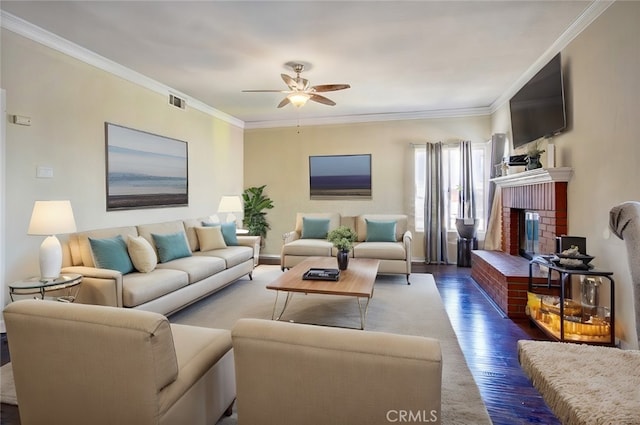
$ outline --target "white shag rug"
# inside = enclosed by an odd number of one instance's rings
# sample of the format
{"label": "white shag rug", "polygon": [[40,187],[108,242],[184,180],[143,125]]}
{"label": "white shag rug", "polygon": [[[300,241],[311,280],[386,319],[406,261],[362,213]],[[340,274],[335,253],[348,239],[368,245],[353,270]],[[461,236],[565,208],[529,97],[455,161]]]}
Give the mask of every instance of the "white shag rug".
{"label": "white shag rug", "polygon": [[17,400],[15,390],[12,367],[11,363],[7,363],[0,368],[0,402],[8,404],[17,405]]}
{"label": "white shag rug", "polygon": [[555,414],[564,425],[629,425],[640,424],[640,350],[621,350],[616,348],[556,342],[520,340],[518,344],[519,361],[523,369]]}

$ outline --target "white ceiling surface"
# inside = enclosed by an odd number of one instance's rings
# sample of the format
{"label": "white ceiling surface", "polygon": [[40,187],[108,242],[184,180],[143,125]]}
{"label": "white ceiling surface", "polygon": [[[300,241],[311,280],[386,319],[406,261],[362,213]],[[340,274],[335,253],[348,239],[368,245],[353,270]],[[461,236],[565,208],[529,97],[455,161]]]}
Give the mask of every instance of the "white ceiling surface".
{"label": "white ceiling surface", "polygon": [[[169,87],[189,100],[196,100],[243,121],[246,127],[272,126],[292,122],[333,122],[366,120],[367,115],[376,119],[487,113],[499,106],[561,47],[556,45],[600,2],[580,1],[192,1],[3,1],[0,6],[5,11]],[[292,60],[308,64],[302,76],[315,84],[348,83],[350,89],[325,94],[338,105],[330,106],[310,102],[299,110],[290,105],[280,109],[275,107],[285,95],[278,93],[241,93],[243,89],[287,89],[279,74],[296,75],[284,65]]]}

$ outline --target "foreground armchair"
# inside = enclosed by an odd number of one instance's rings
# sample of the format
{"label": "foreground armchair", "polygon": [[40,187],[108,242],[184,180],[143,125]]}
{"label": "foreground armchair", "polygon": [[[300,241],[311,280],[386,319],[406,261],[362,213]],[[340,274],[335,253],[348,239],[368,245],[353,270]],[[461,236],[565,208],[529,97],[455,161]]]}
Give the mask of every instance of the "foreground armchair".
{"label": "foreground armchair", "polygon": [[325,425],[329,424],[372,425],[400,422],[409,423],[440,423],[442,364],[440,344],[437,340],[428,338],[253,319],[240,319],[232,330],[238,392],[237,409],[239,425]]}
{"label": "foreground armchair", "polygon": [[170,325],[165,316],[155,313],[111,307],[63,303],[37,300],[25,300],[11,303],[4,312],[21,422],[25,425],[52,424],[78,425],[123,424],[205,424],[214,425],[231,406],[235,397],[234,364],[229,331],[181,325]]}

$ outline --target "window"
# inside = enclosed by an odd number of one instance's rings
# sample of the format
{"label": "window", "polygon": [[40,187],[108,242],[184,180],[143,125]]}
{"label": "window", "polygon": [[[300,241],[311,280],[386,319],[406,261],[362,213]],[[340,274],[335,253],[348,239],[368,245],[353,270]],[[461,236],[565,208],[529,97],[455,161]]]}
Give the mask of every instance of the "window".
{"label": "window", "polygon": [[[445,189],[446,205],[446,225],[448,230],[455,231],[455,222],[458,211],[458,191],[460,184],[460,158],[459,147],[456,143],[451,145],[443,145],[443,177]],[[479,231],[485,231],[485,203],[486,195],[485,168],[486,148],[484,144],[472,144],[473,181],[476,198],[476,215],[480,222],[478,227]],[[415,150],[414,160],[415,180],[414,184],[415,188],[415,231],[424,231],[424,199],[426,164],[426,148],[417,146]]]}

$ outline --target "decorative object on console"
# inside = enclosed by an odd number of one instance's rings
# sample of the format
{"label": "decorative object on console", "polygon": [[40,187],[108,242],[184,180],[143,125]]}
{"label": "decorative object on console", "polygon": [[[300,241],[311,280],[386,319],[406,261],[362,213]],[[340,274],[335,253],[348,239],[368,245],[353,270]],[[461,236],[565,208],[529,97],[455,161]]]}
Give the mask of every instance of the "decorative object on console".
{"label": "decorative object on console", "polygon": [[338,268],[341,270],[346,270],[348,266],[349,253],[353,247],[353,242],[357,241],[357,234],[350,228],[346,226],[341,226],[328,233],[327,239],[334,245],[338,251],[337,256]]}
{"label": "decorative object on console", "polygon": [[236,222],[237,218],[233,213],[240,213],[243,211],[243,207],[242,202],[239,196],[222,196],[218,208],[218,213],[227,213],[226,220],[227,223],[232,222]]}
{"label": "decorative object on console", "polygon": [[59,241],[55,235],[76,232],[76,227],[73,212],[70,201],[65,200],[61,201],[35,201],[28,230],[28,235],[42,235],[47,237],[43,242],[40,247],[39,261],[40,265],[40,277],[43,279],[55,279],[59,277],[62,263],[62,249]]}

